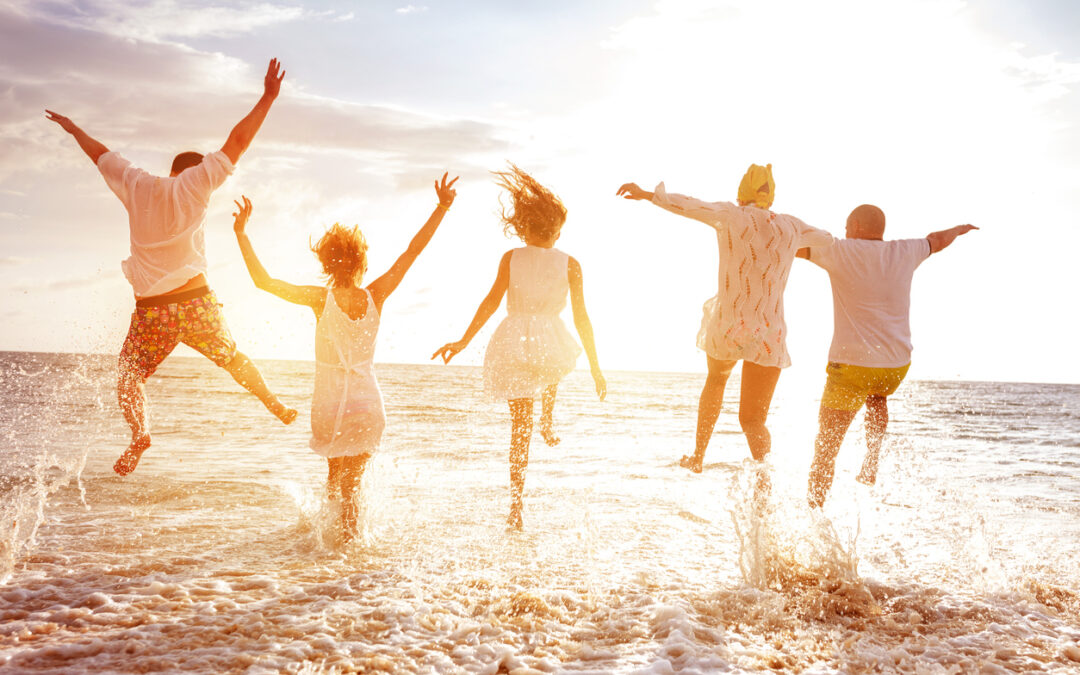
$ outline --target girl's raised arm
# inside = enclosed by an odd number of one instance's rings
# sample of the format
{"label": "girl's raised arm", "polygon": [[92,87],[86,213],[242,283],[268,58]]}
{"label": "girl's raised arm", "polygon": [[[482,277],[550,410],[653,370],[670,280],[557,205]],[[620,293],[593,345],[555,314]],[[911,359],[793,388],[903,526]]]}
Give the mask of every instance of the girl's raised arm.
{"label": "girl's raised arm", "polygon": [[568,276],[574,322],[580,337],[589,362],[597,393],[602,401],[606,395],[606,381],[601,372],[596,351],[592,325],[586,310],[583,292],[583,278],[580,264],[575,258],[569,257]]}
{"label": "girl's raised arm", "polygon": [[500,262],[497,277],[491,289],[480,305],[471,323],[462,339],[456,342],[446,344],[432,355],[432,360],[441,356],[445,363],[449,363],[454,356],[465,349],[476,334],[498,308],[508,288],[510,260],[513,251],[508,251],[502,258]]}
{"label": "girl's raised arm", "polygon": [[407,249],[395,262],[388,271],[371,283],[368,287],[377,308],[381,314],[383,302],[397,287],[413,263],[429,242],[456,196],[456,190],[451,188],[459,176],[447,182],[448,173],[444,173],[441,181],[435,181],[435,188],[438,198],[438,204],[429,218],[412,240]]}
{"label": "girl's raised arm", "polygon": [[246,196],[242,196],[243,203],[233,200],[239,211],[234,213],[234,229],[241,252],[249,273],[257,288],[266,291],[292,303],[310,306],[318,316],[324,307],[327,293],[326,288],[315,286],[297,286],[271,277],[267,272],[257,257],[244,229],[252,211],[252,203]]}

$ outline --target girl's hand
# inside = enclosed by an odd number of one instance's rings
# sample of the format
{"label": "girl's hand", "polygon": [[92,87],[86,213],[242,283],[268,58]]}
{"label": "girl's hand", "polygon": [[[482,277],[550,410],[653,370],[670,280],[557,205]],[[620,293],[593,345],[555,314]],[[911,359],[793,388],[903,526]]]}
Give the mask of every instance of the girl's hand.
{"label": "girl's hand", "polygon": [[607,389],[606,380],[599,369],[593,369],[592,374],[595,384],[597,393],[601,401],[605,400]]}
{"label": "girl's hand", "polygon": [[441,356],[445,364],[449,363],[454,356],[462,351],[467,347],[468,343],[465,339],[460,341],[449,343],[445,345],[434,353],[431,358],[433,360],[436,358]]}
{"label": "girl's hand", "polygon": [[242,196],[243,203],[235,200],[234,201],[238,208],[238,212],[233,212],[234,220],[234,232],[238,235],[244,234],[245,227],[252,211],[252,203],[246,196]]}
{"label": "girl's hand", "polygon": [[435,188],[440,205],[447,209],[452,204],[456,196],[456,190],[451,188],[459,178],[459,176],[447,182],[448,172],[445,172],[440,182],[435,180]]}

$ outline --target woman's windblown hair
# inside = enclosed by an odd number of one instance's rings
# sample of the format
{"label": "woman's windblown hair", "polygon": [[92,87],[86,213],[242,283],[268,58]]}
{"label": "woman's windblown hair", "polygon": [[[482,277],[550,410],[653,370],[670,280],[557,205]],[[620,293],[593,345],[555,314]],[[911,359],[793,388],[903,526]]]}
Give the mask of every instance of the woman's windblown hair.
{"label": "woman's windblown hair", "polygon": [[362,278],[367,269],[367,252],[368,246],[364,237],[358,226],[349,228],[336,223],[311,247],[323,267],[323,273],[330,281],[332,286],[337,287],[352,285]]}
{"label": "woman's windblown hair", "polygon": [[496,177],[496,183],[508,192],[511,200],[510,208],[500,199],[500,217],[504,225],[504,231],[508,236],[513,233],[523,240],[528,236],[546,239],[558,233],[566,220],[567,209],[556,195],[514,164],[510,162],[509,170],[493,172]]}

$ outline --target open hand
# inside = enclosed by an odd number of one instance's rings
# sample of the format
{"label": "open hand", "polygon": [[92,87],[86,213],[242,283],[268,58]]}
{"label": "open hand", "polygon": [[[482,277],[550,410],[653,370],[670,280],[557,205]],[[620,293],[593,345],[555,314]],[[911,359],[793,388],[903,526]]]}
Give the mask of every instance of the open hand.
{"label": "open hand", "polygon": [[460,341],[449,343],[440,348],[432,355],[431,360],[441,356],[445,364],[449,363],[454,356],[464,350],[467,346],[468,342],[464,340],[460,340]]}
{"label": "open hand", "polygon": [[68,133],[74,133],[78,128],[69,118],[49,110],[45,110],[48,119],[57,123]]}
{"label": "open hand", "polygon": [[607,391],[606,379],[598,369],[593,369],[592,374],[595,384],[597,394],[602,402],[605,399]]}
{"label": "open hand", "polygon": [[625,183],[617,191],[616,195],[625,197],[627,199],[636,200],[640,200],[648,198],[649,194],[634,183]]}
{"label": "open hand", "polygon": [[245,228],[248,220],[252,212],[252,202],[246,196],[242,196],[243,203],[234,199],[234,203],[238,206],[238,211],[233,213],[234,219],[234,231],[237,235],[244,234]]}
{"label": "open hand", "polygon": [[438,198],[440,204],[445,207],[449,207],[453,202],[456,196],[456,191],[452,187],[460,177],[458,176],[448,182],[447,183],[448,173],[447,171],[440,180],[435,180],[435,188]]}
{"label": "open hand", "polygon": [[978,230],[979,228],[973,225],[969,224],[962,225],[956,226],[955,230],[957,231],[958,236],[964,234],[973,230]]}
{"label": "open hand", "polygon": [[281,83],[285,75],[285,71],[280,69],[282,64],[274,57],[270,62],[264,80],[264,94],[273,98],[277,97],[280,91]]}

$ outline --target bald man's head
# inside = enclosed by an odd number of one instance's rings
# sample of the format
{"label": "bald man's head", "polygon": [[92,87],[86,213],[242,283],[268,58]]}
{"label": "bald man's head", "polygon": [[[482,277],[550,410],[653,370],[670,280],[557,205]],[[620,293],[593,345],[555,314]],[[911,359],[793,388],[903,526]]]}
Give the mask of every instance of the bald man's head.
{"label": "bald man's head", "polygon": [[847,218],[846,227],[846,238],[878,240],[883,239],[885,227],[885,216],[881,209],[872,205],[864,204],[855,208]]}

